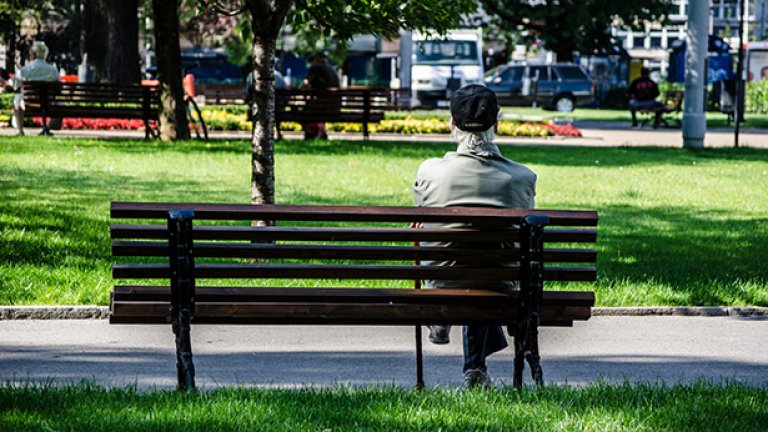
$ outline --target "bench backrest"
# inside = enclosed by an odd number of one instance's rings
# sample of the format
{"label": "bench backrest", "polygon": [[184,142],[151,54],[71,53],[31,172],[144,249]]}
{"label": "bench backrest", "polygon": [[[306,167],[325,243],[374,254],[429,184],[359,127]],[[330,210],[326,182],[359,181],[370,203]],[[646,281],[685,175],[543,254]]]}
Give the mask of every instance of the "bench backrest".
{"label": "bench backrest", "polygon": [[[597,214],[591,211],[564,211],[470,208],[364,207],[348,206],[296,206],[142,203],[115,203],[111,207],[112,218],[141,219],[140,224],[116,224],[111,226],[112,248],[114,256],[132,257],[131,262],[113,265],[113,278],[161,280],[166,283],[170,277],[167,216],[170,210],[193,209],[196,222],[192,231],[196,279],[216,280],[239,285],[245,284],[264,286],[329,286],[350,285],[344,280],[355,280],[353,286],[384,287],[413,287],[416,280],[474,280],[480,288],[494,281],[520,280],[520,268],[500,266],[500,262],[515,262],[529,252],[520,248],[525,242],[518,226],[525,215],[546,215],[550,222],[543,235],[544,281],[595,281],[595,251],[582,245],[596,241]],[[466,228],[410,228],[410,222],[474,225]],[[459,266],[416,266],[413,261],[457,261]],[[271,226],[251,226],[250,221],[271,221]],[[437,247],[430,242],[442,242],[450,245]],[[312,280],[298,285],[299,279]],[[382,280],[401,282],[375,282]]]}
{"label": "bench backrest", "polygon": [[23,92],[26,110],[31,115],[41,115],[44,111],[46,116],[76,117],[89,117],[108,118],[112,117],[127,118],[149,118],[156,119],[160,103],[158,86],[123,84],[57,82],[33,82],[23,82]]}
{"label": "bench backrest", "polygon": [[298,89],[277,89],[275,93],[276,121],[286,121],[305,122],[320,121],[343,122],[376,122],[384,119],[384,111],[391,109],[390,96],[385,90],[371,89],[336,89],[320,90]]}

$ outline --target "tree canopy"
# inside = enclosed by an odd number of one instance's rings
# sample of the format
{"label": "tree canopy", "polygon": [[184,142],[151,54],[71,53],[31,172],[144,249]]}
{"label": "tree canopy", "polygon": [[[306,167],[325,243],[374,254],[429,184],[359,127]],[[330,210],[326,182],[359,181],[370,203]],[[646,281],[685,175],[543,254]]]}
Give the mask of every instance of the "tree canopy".
{"label": "tree canopy", "polygon": [[544,48],[556,53],[559,61],[571,61],[574,52],[589,54],[609,49],[614,42],[610,30],[610,25],[616,21],[635,30],[641,30],[648,21],[664,22],[672,6],[672,0],[541,0],[534,2],[527,0],[481,0],[482,7],[500,28],[511,29],[527,32],[528,39],[536,38],[542,40]]}
{"label": "tree canopy", "polygon": [[274,84],[274,62],[276,43],[280,31],[287,21],[295,30],[310,28],[327,36],[333,32],[341,40],[349,39],[358,34],[371,34],[396,37],[401,29],[432,29],[438,32],[443,32],[460,24],[464,15],[476,11],[477,5],[476,0],[456,0],[449,2],[438,0],[224,0],[198,0],[199,8],[215,10],[226,15],[249,13],[252,40],[251,53],[253,60],[251,71],[254,99],[251,173],[252,171],[252,203],[274,203],[274,139],[273,135],[275,102]]}

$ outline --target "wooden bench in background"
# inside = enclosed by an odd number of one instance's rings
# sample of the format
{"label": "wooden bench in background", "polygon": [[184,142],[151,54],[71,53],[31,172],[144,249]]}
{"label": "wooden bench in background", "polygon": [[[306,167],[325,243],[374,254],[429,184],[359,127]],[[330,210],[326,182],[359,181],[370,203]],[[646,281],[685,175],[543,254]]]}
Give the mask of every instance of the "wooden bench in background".
{"label": "wooden bench in background", "polygon": [[677,126],[681,126],[681,120],[679,116],[682,111],[684,95],[684,92],[679,90],[670,90],[665,93],[665,97],[662,105],[657,107],[637,109],[637,112],[646,115],[641,122],[641,127],[644,127],[648,122],[653,122],[656,115],[656,113],[661,113],[660,122],[660,126],[671,127],[668,119],[670,116]]}
{"label": "wooden bench in background", "polygon": [[140,119],[144,121],[146,139],[153,135],[149,121],[158,120],[159,112],[159,87],[146,85],[62,82],[23,82],[22,88],[25,106],[25,116],[42,116],[44,132],[48,130],[48,118],[99,118]]}
{"label": "wooden bench in background", "polygon": [[[190,334],[190,324],[416,325],[417,386],[423,386],[421,324],[498,324],[507,326],[515,340],[514,386],[522,386],[524,362],[529,362],[534,382],[543,384],[537,336],[539,326],[570,326],[576,320],[589,320],[594,302],[593,292],[544,290],[545,283],[595,281],[596,251],[583,245],[596,242],[597,212],[517,209],[342,206],[233,205],[178,203],[111,203],[113,256],[129,258],[111,268],[115,280],[134,279],[158,281],[155,285],[134,284],[116,285],[111,295],[110,322],[114,324],[170,324],[176,336],[178,384],[180,389],[195,387]],[[423,290],[416,289],[422,279],[476,281],[479,288]],[[472,228],[410,228],[410,222],[472,224]],[[498,281],[520,281],[521,291],[502,292],[486,289]],[[457,267],[414,265],[414,261],[458,261]],[[295,287],[298,280],[311,280],[311,288]],[[253,220],[270,221],[270,226],[250,226]],[[427,242],[451,242],[452,246],[432,247]],[[501,267],[500,262],[520,262],[520,267]],[[116,224],[123,219],[140,220],[137,224]],[[199,280],[210,281],[211,285],[198,285]]]}
{"label": "wooden bench in background", "polygon": [[275,104],[276,108],[275,117],[276,125],[279,129],[281,122],[312,123],[339,122],[357,123],[362,124],[364,139],[369,137],[368,124],[383,121],[385,111],[399,108],[392,104],[392,94],[388,89],[353,88],[316,90],[300,89],[275,89]]}

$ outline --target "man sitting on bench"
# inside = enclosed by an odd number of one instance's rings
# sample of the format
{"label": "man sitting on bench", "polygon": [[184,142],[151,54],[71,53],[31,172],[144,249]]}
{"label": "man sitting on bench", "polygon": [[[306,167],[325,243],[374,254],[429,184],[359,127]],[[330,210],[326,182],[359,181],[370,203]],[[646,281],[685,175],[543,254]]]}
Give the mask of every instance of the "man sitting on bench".
{"label": "man sitting on bench", "polygon": [[[30,62],[21,69],[12,80],[12,85],[14,89],[19,89],[23,81],[58,81],[59,75],[56,67],[46,62],[45,60],[48,54],[48,49],[44,42],[40,41],[35,41],[31,47]],[[14,97],[14,121],[18,130],[18,135],[24,136],[24,112],[25,108],[24,104],[23,93]],[[40,134],[51,134],[45,127]]]}
{"label": "man sitting on bench", "polygon": [[641,76],[632,82],[628,90],[629,104],[632,120],[632,128],[638,127],[636,114],[637,110],[653,112],[655,116],[653,127],[657,129],[660,124],[662,115],[661,108],[665,105],[661,102],[656,100],[659,95],[659,90],[658,86],[650,77],[650,70],[644,66],[641,70]]}
{"label": "man sitting on bench", "polygon": [[[414,188],[415,205],[430,207],[464,206],[506,208],[532,208],[534,204],[536,174],[525,166],[505,158],[493,142],[498,114],[500,110],[495,93],[484,86],[472,84],[456,90],[451,99],[451,123],[452,135],[458,146],[456,152],[446,153],[442,159],[435,158],[424,161],[419,168]],[[497,325],[468,325],[463,328],[464,350],[464,379],[467,386],[480,386],[489,387],[493,384],[487,372],[486,357],[508,346],[502,328]],[[511,282],[494,282],[490,284],[467,280],[456,281],[440,280],[426,280],[425,288],[484,288],[505,291],[520,288]],[[433,344],[449,344],[450,326],[431,325],[429,339]],[[443,261],[439,262],[423,262],[424,265],[461,265],[461,263]],[[503,243],[481,246],[503,248]],[[498,263],[498,265],[514,265],[514,263]]]}

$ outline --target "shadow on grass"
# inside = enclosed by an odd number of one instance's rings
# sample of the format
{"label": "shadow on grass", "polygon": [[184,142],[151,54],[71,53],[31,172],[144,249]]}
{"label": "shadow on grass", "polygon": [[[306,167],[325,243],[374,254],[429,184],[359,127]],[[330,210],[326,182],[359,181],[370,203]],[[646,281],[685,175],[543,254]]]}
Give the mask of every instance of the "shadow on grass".
{"label": "shadow on grass", "polygon": [[764,289],[768,279],[768,267],[760,264],[768,261],[768,219],[736,219],[731,212],[711,212],[703,213],[681,207],[638,207],[624,206],[601,206],[598,242],[598,260],[599,278],[608,290],[618,282],[643,285],[658,285],[670,291],[668,302],[681,305],[728,305],[737,301],[752,305],[768,305],[768,297]]}

